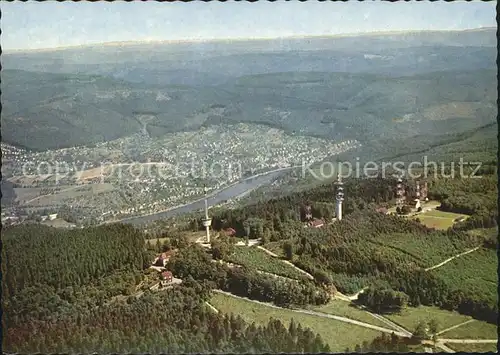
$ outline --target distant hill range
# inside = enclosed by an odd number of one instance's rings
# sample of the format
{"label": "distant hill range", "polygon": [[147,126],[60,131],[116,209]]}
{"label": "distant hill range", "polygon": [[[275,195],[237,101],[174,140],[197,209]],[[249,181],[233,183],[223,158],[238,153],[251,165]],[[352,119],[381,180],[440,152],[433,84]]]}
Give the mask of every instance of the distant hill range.
{"label": "distant hill range", "polygon": [[319,136],[334,139],[357,139],[361,141],[410,137],[421,134],[436,135],[470,130],[495,121],[497,113],[496,29],[484,29],[472,31],[393,34],[370,36],[292,39],[252,41],[79,47],[62,50],[7,53],[2,56],[2,140],[13,145],[40,150],[101,142],[144,131],[153,136],[181,130],[195,130],[204,125],[244,122],[263,124],[284,129],[290,133]]}

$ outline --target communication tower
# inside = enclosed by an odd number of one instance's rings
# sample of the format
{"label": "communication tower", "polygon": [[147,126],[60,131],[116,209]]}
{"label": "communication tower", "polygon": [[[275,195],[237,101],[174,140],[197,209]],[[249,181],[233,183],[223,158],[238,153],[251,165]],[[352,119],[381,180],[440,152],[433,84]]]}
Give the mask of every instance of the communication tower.
{"label": "communication tower", "polygon": [[343,182],[342,182],[340,174],[338,174],[338,177],[336,183],[336,218],[339,222],[342,218],[342,205],[344,198],[344,193]]}
{"label": "communication tower", "polygon": [[400,175],[397,180],[396,189],[396,206],[402,208],[405,202],[405,189],[403,183],[402,175]]}
{"label": "communication tower", "polygon": [[204,190],[205,200],[204,198],[205,206],[205,217],[202,221],[203,225],[206,229],[206,242],[209,243],[210,243],[210,234],[211,218],[209,218],[208,213],[208,202],[207,195],[208,189],[205,185]]}

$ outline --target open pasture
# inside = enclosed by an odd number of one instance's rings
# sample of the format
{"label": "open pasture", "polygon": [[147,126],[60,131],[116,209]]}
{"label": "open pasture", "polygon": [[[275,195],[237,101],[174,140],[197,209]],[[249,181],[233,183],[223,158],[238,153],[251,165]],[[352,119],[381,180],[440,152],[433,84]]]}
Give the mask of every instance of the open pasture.
{"label": "open pasture", "polygon": [[270,318],[279,319],[287,328],[293,318],[295,323],[300,323],[303,328],[309,328],[320,335],[329,345],[332,352],[345,352],[346,348],[353,350],[356,344],[360,344],[365,340],[370,342],[377,336],[381,334],[378,331],[351,324],[346,323],[332,319],[323,318],[318,316],[297,313],[290,310],[272,308],[246,300],[226,295],[216,293],[212,297],[210,303],[221,312],[226,313],[233,313],[240,316],[245,320],[250,323],[254,322],[258,325],[266,325]]}
{"label": "open pasture", "polygon": [[497,330],[497,325],[477,320],[471,322],[445,332],[439,335],[440,337],[448,339],[497,339],[498,335]]}
{"label": "open pasture", "polygon": [[[385,317],[397,324],[412,332],[420,321],[429,321],[434,318],[438,324],[438,331],[446,329],[472,319],[470,316],[462,315],[457,312],[449,311],[429,306],[421,306],[417,307],[406,307],[399,312],[385,315]],[[450,338],[447,335],[446,338]]]}
{"label": "open pasture", "polygon": [[418,218],[420,222],[430,228],[445,230],[449,228],[455,224],[459,220],[468,218],[468,216],[464,214],[459,214],[455,213],[436,210],[431,210],[426,212],[420,213],[411,217],[414,220]]}

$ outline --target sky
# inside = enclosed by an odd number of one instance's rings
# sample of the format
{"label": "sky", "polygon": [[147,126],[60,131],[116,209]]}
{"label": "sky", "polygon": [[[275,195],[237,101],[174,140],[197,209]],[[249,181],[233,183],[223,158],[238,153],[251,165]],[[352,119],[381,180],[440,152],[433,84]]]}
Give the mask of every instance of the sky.
{"label": "sky", "polygon": [[376,1],[354,2],[318,2],[313,0],[305,2],[291,1],[263,2],[199,2],[128,2],[121,1],[109,2],[57,2],[53,1],[35,2],[1,2],[1,44],[4,51],[24,49],[52,48],[110,42],[135,41],[192,40],[232,38],[271,38],[297,36],[317,36],[388,31],[423,30],[455,30],[485,27],[496,27],[496,2],[470,2],[458,1],[450,3],[442,2],[405,2],[385,3]]}

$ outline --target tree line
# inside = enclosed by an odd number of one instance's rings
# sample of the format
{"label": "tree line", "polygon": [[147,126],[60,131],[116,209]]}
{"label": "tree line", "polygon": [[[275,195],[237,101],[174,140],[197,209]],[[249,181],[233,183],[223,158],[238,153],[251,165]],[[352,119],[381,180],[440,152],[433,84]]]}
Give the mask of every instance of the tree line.
{"label": "tree line", "polygon": [[204,303],[210,295],[206,286],[195,282],[191,279],[185,285],[157,293],[148,293],[138,299],[131,296],[124,302],[116,302],[106,307],[88,308],[48,322],[34,320],[20,324],[14,328],[4,329],[3,349],[8,352],[33,353],[148,353],[156,354],[167,353],[313,353],[329,352],[330,348],[319,335],[293,321],[287,328],[279,320],[271,319],[267,324],[261,325],[246,323],[239,315],[229,314],[218,314],[210,310]]}

